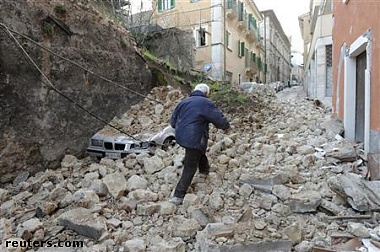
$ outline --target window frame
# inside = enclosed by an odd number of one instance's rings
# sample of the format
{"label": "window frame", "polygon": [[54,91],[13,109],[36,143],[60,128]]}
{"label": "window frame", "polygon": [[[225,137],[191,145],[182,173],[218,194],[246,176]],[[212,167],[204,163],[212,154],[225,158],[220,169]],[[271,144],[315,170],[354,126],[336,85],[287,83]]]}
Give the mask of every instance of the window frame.
{"label": "window frame", "polygon": [[158,0],[157,4],[158,6],[158,12],[162,12],[170,10],[174,8],[175,6],[175,0]]}
{"label": "window frame", "polygon": [[[199,27],[199,28],[195,30],[195,34],[196,46],[197,48],[202,47],[208,46],[207,45],[207,32],[206,28],[202,27]],[[204,43],[202,43],[202,38],[204,35]],[[203,31],[203,34],[200,33]]]}

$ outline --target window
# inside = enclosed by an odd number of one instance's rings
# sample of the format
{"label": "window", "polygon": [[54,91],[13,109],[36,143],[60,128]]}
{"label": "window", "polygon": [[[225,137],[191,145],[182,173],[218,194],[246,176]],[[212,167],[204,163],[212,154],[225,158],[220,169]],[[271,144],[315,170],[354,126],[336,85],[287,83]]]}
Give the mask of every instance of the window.
{"label": "window", "polygon": [[226,47],[230,49],[232,48],[230,48],[231,46],[231,33],[227,31],[226,32],[226,40],[225,44],[226,42]]}
{"label": "window", "polygon": [[191,3],[197,2],[201,0],[190,0]]}
{"label": "window", "polygon": [[158,0],[158,11],[161,12],[166,10],[173,9],[175,6],[175,0]]}
{"label": "window", "polygon": [[243,21],[244,10],[244,6],[243,2],[238,2],[238,21]]}
{"label": "window", "polygon": [[252,52],[251,53],[251,61],[254,62],[256,61],[256,54]]}
{"label": "window", "polygon": [[238,54],[239,57],[243,57],[245,54],[245,42],[243,42],[239,40],[238,45],[239,49]]}
{"label": "window", "polygon": [[196,45],[197,47],[206,46],[206,30],[205,28],[201,28],[196,31]]}

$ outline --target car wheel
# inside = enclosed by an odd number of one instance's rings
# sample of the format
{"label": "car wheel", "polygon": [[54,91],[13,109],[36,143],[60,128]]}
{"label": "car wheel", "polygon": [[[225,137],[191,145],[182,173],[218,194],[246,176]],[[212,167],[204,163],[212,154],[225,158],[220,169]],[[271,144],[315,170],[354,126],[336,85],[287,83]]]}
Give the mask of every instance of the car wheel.
{"label": "car wheel", "polygon": [[165,139],[162,146],[162,149],[167,150],[170,146],[174,146],[175,144],[175,138],[173,137],[169,137]]}

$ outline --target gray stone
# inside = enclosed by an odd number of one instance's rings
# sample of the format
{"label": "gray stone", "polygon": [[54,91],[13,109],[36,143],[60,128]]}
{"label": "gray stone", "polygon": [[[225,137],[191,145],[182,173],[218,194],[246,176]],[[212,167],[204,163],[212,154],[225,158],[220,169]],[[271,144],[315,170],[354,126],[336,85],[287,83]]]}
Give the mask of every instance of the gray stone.
{"label": "gray stone", "polygon": [[146,216],[150,216],[154,214],[154,213],[158,213],[160,212],[161,206],[158,204],[138,204],[137,207],[136,211],[137,215]]}
{"label": "gray stone", "polygon": [[242,181],[245,183],[247,183],[251,185],[256,189],[271,193],[274,185],[280,185],[285,183],[288,181],[288,177],[286,174],[280,173],[281,174],[272,175],[262,178],[263,177],[257,178],[252,178]]}
{"label": "gray stone", "polygon": [[250,198],[249,197],[252,193],[254,189],[250,184],[249,184],[246,183],[242,185],[239,190],[239,195],[244,198],[246,199]]}
{"label": "gray stone", "polygon": [[370,231],[362,224],[361,223],[349,222],[347,225],[347,231],[355,236],[359,238],[370,238],[371,236]]}
{"label": "gray stone", "polygon": [[138,201],[155,202],[157,201],[159,196],[158,195],[157,193],[154,193],[148,190],[138,189],[135,190],[128,193],[128,198]]}
{"label": "gray stone", "polygon": [[213,221],[213,219],[209,217],[209,216],[205,214],[203,210],[199,208],[198,208],[191,211],[191,218],[192,218],[196,219],[201,227],[204,228],[208,224]]}
{"label": "gray stone", "polygon": [[302,242],[295,246],[295,251],[298,252],[308,252],[312,251],[313,247],[313,243],[312,243],[308,241],[302,241]]}
{"label": "gray stone", "polygon": [[346,201],[350,204],[352,208],[358,211],[376,211],[380,210],[380,181],[369,181],[364,179],[359,175],[351,173],[347,173],[332,177],[328,179],[328,184],[330,188],[338,194],[344,197]]}
{"label": "gray stone", "polygon": [[61,167],[65,168],[69,168],[74,166],[74,165],[78,163],[78,161],[76,157],[72,155],[64,155],[66,156],[62,159],[61,163]]}
{"label": "gray stone", "polygon": [[161,158],[157,157],[158,156],[154,156],[152,157],[148,157],[143,159],[144,169],[148,174],[153,174],[162,170],[165,166]]}
{"label": "gray stone", "polygon": [[346,210],[345,209],[343,206],[339,205],[336,204],[332,202],[322,198],[321,203],[319,207],[320,207],[333,214],[334,215],[339,215]]}
{"label": "gray stone", "polygon": [[14,180],[13,183],[14,186],[16,186],[23,182],[25,182],[28,178],[30,174],[28,171],[21,171]]}
{"label": "gray stone", "polygon": [[72,199],[73,201],[77,206],[89,208],[93,207],[95,204],[99,203],[99,198],[97,194],[92,190],[88,189],[80,189],[73,194]]}
{"label": "gray stone", "polygon": [[123,245],[124,251],[129,252],[145,252],[146,250],[146,245],[144,240],[140,239],[132,239],[134,240],[129,240],[123,243]]}
{"label": "gray stone", "polygon": [[31,233],[32,233],[39,229],[43,227],[43,223],[37,218],[33,218],[31,219],[26,221],[21,224],[18,228],[18,233],[24,233],[22,232],[27,231]]}
{"label": "gray stone", "polygon": [[159,212],[161,216],[162,214],[162,216],[175,214],[175,213],[177,209],[177,206],[176,208],[175,204],[168,202],[161,202],[159,203],[160,207],[160,211]]}
{"label": "gray stone", "polygon": [[8,191],[4,189],[0,188],[0,201],[1,203],[6,201],[8,193]]}
{"label": "gray stone", "polygon": [[314,191],[304,191],[292,196],[288,201],[288,204],[291,209],[294,213],[300,213],[315,212],[317,208],[321,203],[321,196],[318,192]]}
{"label": "gray stone", "polygon": [[159,243],[158,246],[157,252],[185,252],[186,250],[186,244],[182,239],[178,237],[175,237],[169,240],[164,240]]}
{"label": "gray stone", "polygon": [[115,228],[119,227],[119,225],[120,227],[122,223],[119,219],[113,218],[112,218],[108,220],[107,219],[106,223],[111,226]]}
{"label": "gray stone", "polygon": [[274,195],[278,197],[280,199],[284,201],[291,197],[291,193],[289,188],[283,185],[274,185],[273,187],[273,191],[272,191]]}
{"label": "gray stone", "polygon": [[217,211],[223,208],[224,204],[224,203],[223,199],[219,193],[215,193],[215,192],[211,194],[209,200],[209,205],[212,209]]}
{"label": "gray stone", "polygon": [[177,218],[173,227],[172,233],[174,237],[190,237],[195,235],[201,228],[201,226],[199,225],[197,220],[193,219],[188,219],[181,217],[183,218]]}
{"label": "gray stone", "polygon": [[189,193],[187,194],[186,194],[183,201],[183,205],[185,209],[186,209],[191,206],[194,206],[200,204],[200,200],[198,196],[194,194]]}
{"label": "gray stone", "polygon": [[98,196],[103,197],[107,195],[108,193],[108,189],[106,185],[104,184],[102,180],[98,179],[93,179],[95,180],[92,180],[91,184],[89,188],[89,189],[94,191]]}
{"label": "gray stone", "polygon": [[295,245],[301,242],[303,237],[302,232],[302,231],[299,224],[297,223],[295,223],[291,225],[284,228],[285,229],[281,232],[285,235],[291,240],[293,245]]}
{"label": "gray stone", "polygon": [[115,199],[121,197],[124,193],[127,187],[127,182],[123,174],[117,172],[117,173],[108,174],[102,179],[104,184],[106,185],[109,192]]}
{"label": "gray stone", "polygon": [[128,179],[127,184],[127,189],[128,191],[132,191],[138,189],[147,189],[148,185],[148,181],[145,179],[137,175],[133,175]]}
{"label": "gray stone", "polygon": [[89,209],[83,208],[76,208],[61,214],[58,218],[59,223],[64,226],[68,228],[73,230],[79,234],[96,240],[99,239],[105,230],[105,220],[99,217],[98,218],[94,217],[92,213]]}

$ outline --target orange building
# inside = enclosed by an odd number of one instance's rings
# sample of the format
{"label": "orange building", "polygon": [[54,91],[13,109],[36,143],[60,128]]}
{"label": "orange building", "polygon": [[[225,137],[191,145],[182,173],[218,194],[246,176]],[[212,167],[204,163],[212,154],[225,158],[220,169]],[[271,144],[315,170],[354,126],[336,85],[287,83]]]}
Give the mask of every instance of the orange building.
{"label": "orange building", "polygon": [[380,13],[380,1],[344,0],[340,0],[333,3],[334,24],[333,29],[333,115],[343,121],[345,130],[345,137],[351,140],[364,143],[364,150],[369,160],[369,166],[372,173],[380,173],[380,70],[379,66],[380,62],[380,26],[378,14]]}

